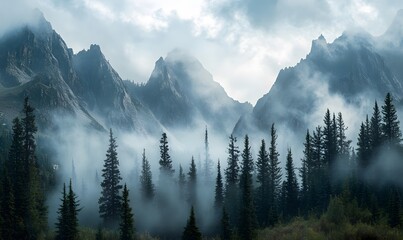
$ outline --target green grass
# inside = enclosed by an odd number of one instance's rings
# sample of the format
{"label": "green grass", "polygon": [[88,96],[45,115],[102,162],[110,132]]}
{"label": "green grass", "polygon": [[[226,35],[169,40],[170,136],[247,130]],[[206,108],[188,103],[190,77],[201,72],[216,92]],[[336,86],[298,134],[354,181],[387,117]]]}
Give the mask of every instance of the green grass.
{"label": "green grass", "polygon": [[391,228],[384,224],[379,224],[373,225],[366,223],[359,222],[355,224],[352,224],[347,221],[336,224],[328,220],[326,216],[323,216],[319,219],[314,219],[312,218],[308,220],[297,218],[286,224],[282,224],[271,228],[262,229],[257,231],[257,239],[260,240],[266,239],[281,240],[339,240],[383,240],[381,239],[390,240],[394,240],[403,239],[403,233],[402,229]]}

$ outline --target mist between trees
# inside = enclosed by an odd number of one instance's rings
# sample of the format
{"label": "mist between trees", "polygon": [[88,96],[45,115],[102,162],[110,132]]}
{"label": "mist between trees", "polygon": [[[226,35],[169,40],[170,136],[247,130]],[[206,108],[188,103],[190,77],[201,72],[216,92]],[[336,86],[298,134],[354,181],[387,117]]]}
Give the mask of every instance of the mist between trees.
{"label": "mist between trees", "polygon": [[210,237],[254,239],[258,230],[287,222],[296,217],[320,216],[342,203],[349,207],[345,215],[357,221],[375,224],[385,219],[390,227],[399,227],[401,223],[401,195],[403,191],[403,182],[401,175],[403,168],[400,124],[391,94],[387,94],[382,105],[374,104],[372,114],[366,117],[359,126],[356,146],[348,139],[342,113],[332,113],[329,109],[324,113],[323,124],[306,131],[301,159],[296,159],[292,146],[288,146],[286,154],[280,154],[276,124],[272,123],[267,140],[250,140],[247,134],[241,140],[232,135],[226,138],[211,135],[206,126],[198,136],[189,136],[183,132],[162,132],[160,139],[117,132],[117,138],[111,128],[107,134],[78,127],[73,119],[59,119],[59,130],[40,132],[35,125],[35,111],[26,97],[21,117],[14,118],[12,129],[2,128],[1,135],[1,236],[5,239],[81,239],[80,227],[99,229],[97,237],[101,237],[104,230],[113,232],[122,239],[131,239],[148,234],[165,239],[199,239],[203,236]]}

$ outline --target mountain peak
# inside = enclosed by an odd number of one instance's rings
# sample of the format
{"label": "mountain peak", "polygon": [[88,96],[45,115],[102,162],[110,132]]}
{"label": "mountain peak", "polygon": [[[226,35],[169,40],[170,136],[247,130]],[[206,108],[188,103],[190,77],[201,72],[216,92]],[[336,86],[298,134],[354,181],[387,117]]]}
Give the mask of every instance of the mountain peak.
{"label": "mountain peak", "polygon": [[321,34],[317,39],[312,41],[311,49],[310,53],[311,55],[314,54],[314,55],[319,54],[323,52],[323,49],[326,49],[327,45],[327,42],[324,36]]}
{"label": "mountain peak", "polygon": [[28,15],[26,20],[25,25],[30,29],[39,37],[44,37],[53,33],[53,29],[51,23],[47,21],[43,13],[38,9],[33,9]]}
{"label": "mountain peak", "polygon": [[161,56],[155,63],[155,67],[162,66],[166,65],[165,64],[164,58]]}
{"label": "mountain peak", "polygon": [[101,52],[101,49],[99,45],[95,44],[91,44],[90,47],[90,49],[88,50],[92,51]]}
{"label": "mountain peak", "polygon": [[327,43],[327,42],[324,36],[321,34],[318,38],[317,40],[323,42]]}
{"label": "mountain peak", "polygon": [[91,44],[89,49],[87,50],[83,50],[76,54],[79,55],[86,55],[88,57],[92,58],[92,60],[99,59],[103,59],[105,58],[103,54],[99,45],[95,44]]}

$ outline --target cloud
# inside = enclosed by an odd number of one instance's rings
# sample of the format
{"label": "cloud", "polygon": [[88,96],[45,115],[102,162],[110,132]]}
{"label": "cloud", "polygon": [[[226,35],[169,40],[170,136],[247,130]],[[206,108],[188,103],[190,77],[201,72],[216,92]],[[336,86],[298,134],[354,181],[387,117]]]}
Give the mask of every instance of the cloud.
{"label": "cloud", "polygon": [[280,69],[294,65],[309,52],[311,41],[322,34],[331,42],[348,28],[362,28],[374,35],[380,35],[386,30],[398,9],[403,8],[403,1],[391,0],[386,4],[380,0],[286,0],[282,1],[246,0],[199,0],[188,2],[169,0],[164,1],[156,0],[121,1],[93,0],[37,0],[33,1],[17,0],[3,4],[1,11],[4,20],[0,24],[0,32],[16,22],[26,19],[26,8],[39,8],[69,46],[76,52],[89,47],[93,43],[99,44],[114,68],[120,73],[122,78],[142,82],[147,81],[156,61],[160,56],[164,56],[174,48],[183,48],[200,60],[204,65],[233,98],[254,103],[269,90],[275,80]]}

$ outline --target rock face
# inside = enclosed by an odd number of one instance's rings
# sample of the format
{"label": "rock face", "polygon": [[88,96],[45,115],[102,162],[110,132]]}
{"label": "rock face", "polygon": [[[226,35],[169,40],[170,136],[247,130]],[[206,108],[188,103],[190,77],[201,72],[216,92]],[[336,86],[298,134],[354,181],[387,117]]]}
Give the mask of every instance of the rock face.
{"label": "rock face", "polygon": [[62,38],[52,28],[50,23],[45,20],[39,11],[36,20],[14,31],[7,34],[0,39],[0,81],[1,87],[0,98],[2,102],[0,109],[9,120],[18,114],[25,96],[29,96],[37,110],[39,124],[46,127],[52,126],[55,116],[65,115],[81,121],[85,124],[100,129],[112,127],[127,130],[133,130],[147,134],[160,130],[161,126],[150,111],[139,102],[131,99],[126,90],[122,80],[105,58],[98,45],[92,45],[88,51],[83,50],[76,55],[66,45]]}
{"label": "rock face", "polygon": [[73,56],[73,64],[78,76],[80,80],[78,84],[72,84],[72,88],[79,98],[83,100],[85,107],[92,113],[97,116],[102,116],[105,124],[117,127],[121,129],[136,130],[146,133],[150,133],[160,129],[160,125],[151,112],[136,99],[129,96],[122,80],[118,74],[112,67],[106,59],[98,45],[91,45],[89,50],[84,50]]}
{"label": "rock face", "polygon": [[24,97],[28,96],[37,110],[39,124],[45,127],[53,127],[55,115],[61,120],[65,116],[71,117],[97,129],[115,128],[148,134],[159,133],[164,127],[171,128],[177,128],[209,125],[226,133],[230,133],[238,118],[242,115],[251,111],[252,106],[246,103],[242,104],[230,98],[223,89],[202,66],[196,59],[180,51],[172,51],[165,60],[161,58],[157,61],[155,68],[147,84],[143,86],[138,86],[128,82],[124,83],[119,75],[109,63],[98,45],[91,45],[88,50],[83,50],[76,54],[68,47],[59,34],[55,32],[39,10],[34,20],[0,37],[0,114],[10,121],[17,115],[21,109]]}
{"label": "rock face", "polygon": [[202,65],[197,59],[180,50],[173,50],[164,60],[161,56],[155,64],[155,67],[147,83],[141,86],[126,82],[127,87],[132,94],[139,96],[141,100],[149,107],[159,121],[168,128],[181,128],[185,126],[190,128],[195,126],[206,125],[215,129],[223,133],[231,133],[233,127],[239,117],[250,112],[253,107],[248,103],[241,103],[230,98],[222,87],[218,83],[214,81],[212,76]]}
{"label": "rock face", "polygon": [[74,84],[79,81],[72,65],[72,50],[68,49],[65,43],[62,39],[51,27],[50,23],[45,20],[41,13],[37,13],[38,17],[36,22],[31,23],[5,35],[0,40],[0,77],[1,91],[0,98],[2,103],[0,109],[9,120],[18,115],[21,108],[24,97],[29,96],[34,105],[38,110],[38,116],[39,124],[46,126],[51,125],[53,112],[75,116],[86,123],[101,130],[102,127],[84,108],[69,86],[69,84]]}
{"label": "rock face", "polygon": [[[281,70],[271,90],[258,101],[251,114],[240,118],[233,131],[238,135],[253,131],[267,131],[273,122],[285,125],[296,131],[304,132],[309,125],[308,121],[309,117],[316,109],[324,109],[334,107],[327,100],[338,95],[347,105],[358,106],[364,98],[372,101],[376,99],[383,99],[387,92],[391,93],[398,102],[403,98],[403,72],[401,67],[403,63],[403,52],[400,47],[403,37],[399,33],[403,32],[403,12],[399,12],[398,16],[388,31],[383,36],[376,38],[363,31],[346,32],[332,43],[328,44],[323,36],[313,41],[310,53],[295,66]],[[390,44],[392,40],[395,45]]]}

